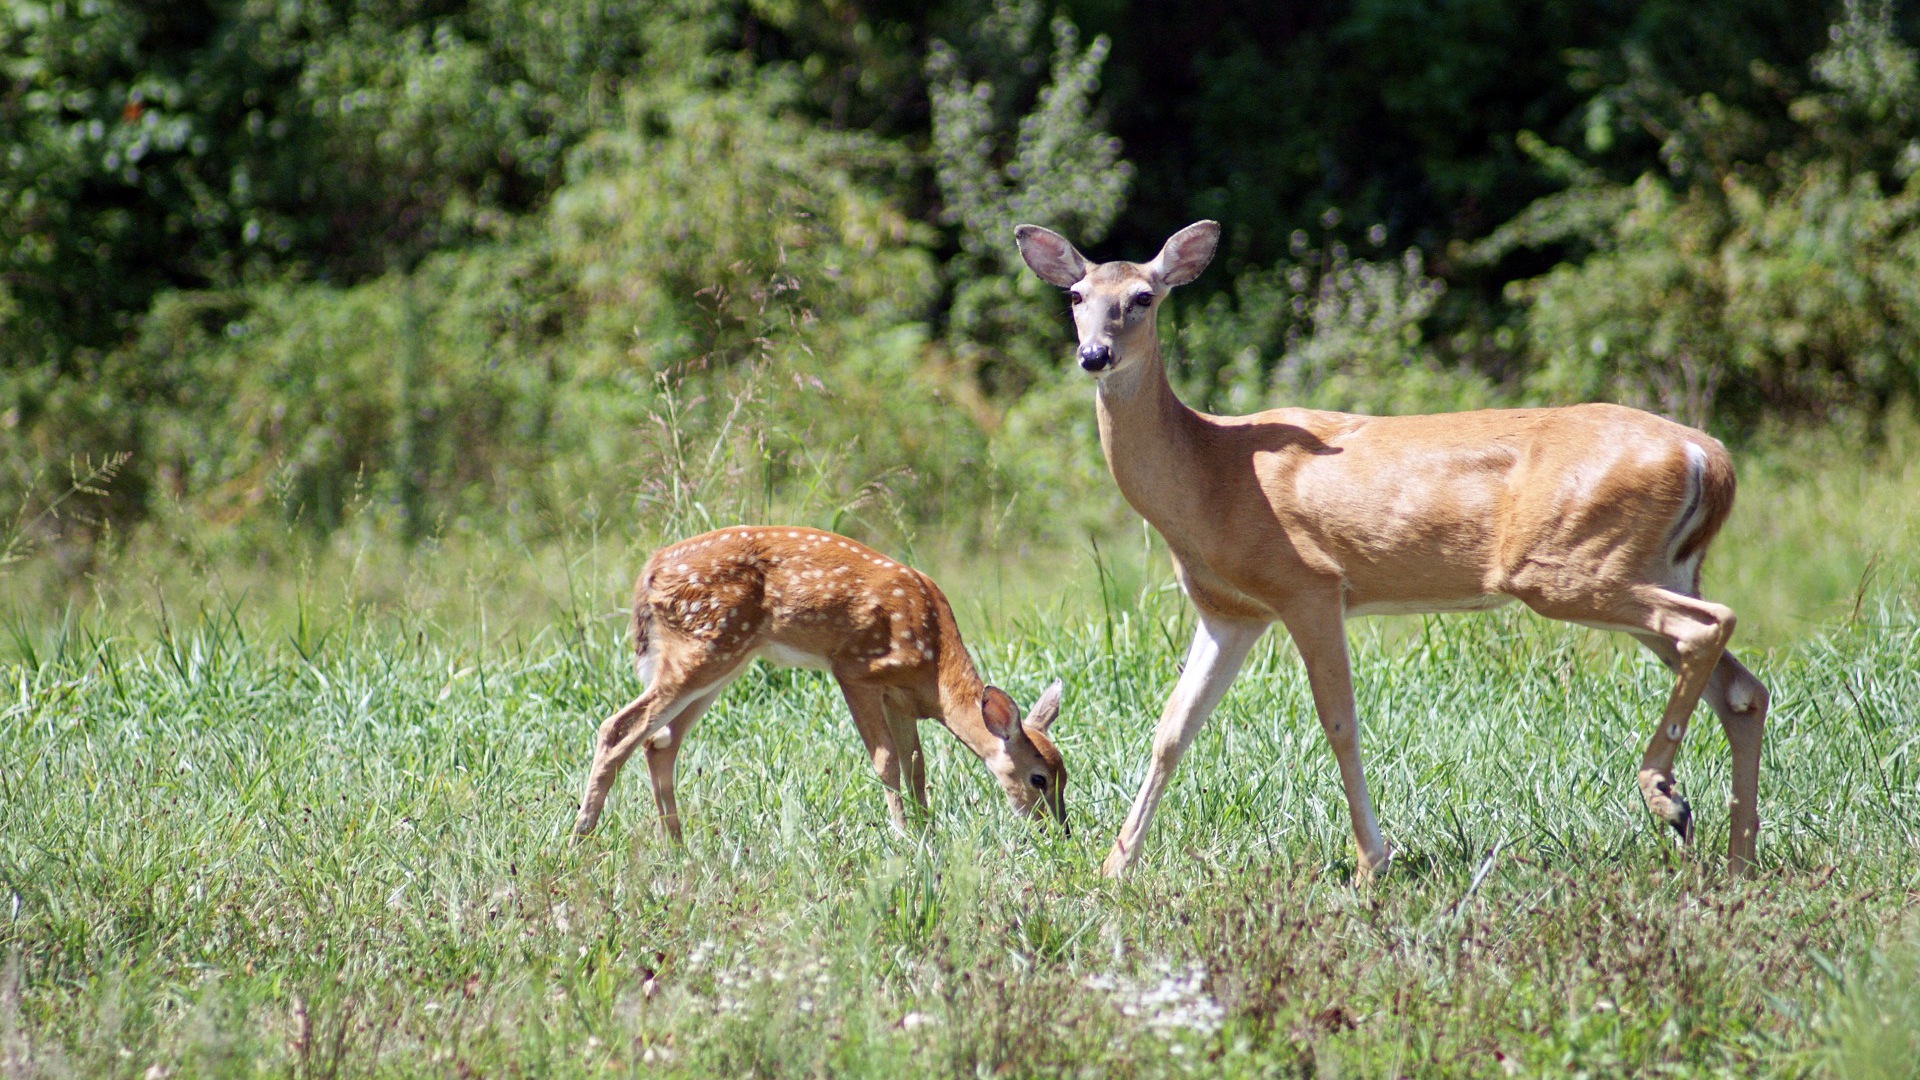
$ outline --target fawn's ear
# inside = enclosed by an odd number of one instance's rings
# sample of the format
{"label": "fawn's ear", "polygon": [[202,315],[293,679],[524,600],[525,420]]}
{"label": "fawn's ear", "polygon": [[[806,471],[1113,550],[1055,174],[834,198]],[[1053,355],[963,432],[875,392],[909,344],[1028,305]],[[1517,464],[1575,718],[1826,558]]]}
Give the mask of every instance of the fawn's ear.
{"label": "fawn's ear", "polygon": [[1027,265],[1042,279],[1061,288],[1070,287],[1086,275],[1088,262],[1068,240],[1053,231],[1034,225],[1023,224],[1015,227],[1015,237],[1021,254]]}
{"label": "fawn's ear", "polygon": [[1222,227],[1213,220],[1202,220],[1186,227],[1168,239],[1161,250],[1145,268],[1159,281],[1167,287],[1184,285],[1197,278],[1210,262],[1216,251]]}
{"label": "fawn's ear", "polygon": [[1019,728],[1021,719],[1017,707],[1009,695],[998,687],[988,686],[982,694],[981,707],[983,720],[990,733],[1003,741],[1011,740]]}
{"label": "fawn's ear", "polygon": [[1022,725],[1030,730],[1045,733],[1058,716],[1062,702],[1064,687],[1063,680],[1056,678],[1035,703]]}

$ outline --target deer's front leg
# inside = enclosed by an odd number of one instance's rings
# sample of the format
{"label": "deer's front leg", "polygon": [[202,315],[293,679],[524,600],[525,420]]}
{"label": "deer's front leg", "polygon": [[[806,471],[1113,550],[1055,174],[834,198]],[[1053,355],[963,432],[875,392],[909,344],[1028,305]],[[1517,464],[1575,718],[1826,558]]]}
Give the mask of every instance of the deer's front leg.
{"label": "deer's front leg", "polygon": [[1147,776],[1102,868],[1103,876],[1118,877],[1136,856],[1158,804],[1181,757],[1235,678],[1252,646],[1266,629],[1266,623],[1233,622],[1211,618],[1202,612],[1181,676],[1156,728]]}
{"label": "deer's front leg", "polygon": [[926,812],[929,806],[926,786],[926,773],[924,755],[916,719],[912,717],[901,717],[888,710],[887,718],[895,749],[899,755],[906,789],[922,813]]}
{"label": "deer's front leg", "polygon": [[1381,836],[1365,780],[1349,654],[1341,602],[1338,597],[1303,605],[1287,614],[1285,622],[1305,665],[1317,713],[1337,761],[1358,849],[1362,876],[1367,878],[1387,867],[1391,852]]}
{"label": "deer's front leg", "polygon": [[840,679],[839,683],[857,728],[870,755],[873,766],[884,787],[890,817],[896,829],[904,834],[909,829],[901,790],[902,770],[900,756],[888,723],[884,703],[884,692]]}

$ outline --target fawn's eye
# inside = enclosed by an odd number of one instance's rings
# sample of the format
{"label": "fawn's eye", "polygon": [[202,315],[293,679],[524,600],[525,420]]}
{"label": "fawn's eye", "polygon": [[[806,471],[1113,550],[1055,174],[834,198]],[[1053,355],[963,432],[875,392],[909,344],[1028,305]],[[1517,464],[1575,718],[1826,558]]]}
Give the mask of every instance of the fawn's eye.
{"label": "fawn's eye", "polygon": [[1030,776],[1029,782],[1031,786],[1040,791],[1045,791],[1048,786],[1048,777],[1043,774],[1034,774]]}
{"label": "fawn's eye", "polygon": [[1077,306],[1084,302],[1084,295],[1078,290],[1071,290],[1069,294],[1071,304]]}

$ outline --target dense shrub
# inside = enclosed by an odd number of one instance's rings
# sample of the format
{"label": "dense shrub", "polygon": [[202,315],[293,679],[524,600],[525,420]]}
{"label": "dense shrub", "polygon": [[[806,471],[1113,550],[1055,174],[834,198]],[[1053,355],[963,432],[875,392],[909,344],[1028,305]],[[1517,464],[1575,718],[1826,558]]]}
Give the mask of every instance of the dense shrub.
{"label": "dense shrub", "polygon": [[[1269,269],[1250,271],[1235,279],[1230,293],[1209,297],[1198,310],[1178,309],[1174,365],[1196,399],[1226,412],[1245,412],[1280,403],[1377,413],[1469,408],[1489,402],[1492,390],[1475,372],[1447,364],[1422,331],[1445,287],[1426,273],[1421,251],[1410,247],[1397,259],[1358,258],[1339,240],[1328,240],[1316,249],[1303,231],[1293,237],[1292,256]],[[1375,247],[1384,239],[1384,228],[1373,230]]]}
{"label": "dense shrub", "polygon": [[1543,149],[1574,181],[1567,191],[1543,200],[1477,248],[1476,258],[1493,262],[1519,246],[1576,241],[1591,252],[1509,290],[1523,308],[1527,338],[1536,358],[1530,389],[1545,400],[1615,399],[1690,420],[1750,429],[1764,418],[1823,417],[1855,410],[1875,418],[1920,387],[1920,235],[1914,169],[1920,162],[1915,53],[1894,37],[1887,8],[1869,14],[1851,2],[1829,48],[1812,65],[1818,89],[1789,95],[1781,75],[1759,68],[1754,78],[1779,87],[1786,100],[1784,133],[1712,95],[1680,97],[1649,74],[1615,91],[1621,114],[1664,136],[1665,169],[1621,185]]}
{"label": "dense shrub", "polygon": [[[1168,352],[1180,391],[1200,407],[1237,412],[1283,403],[1391,412],[1476,406],[1513,392],[1544,401],[1608,396],[1741,432],[1773,417],[1877,416],[1915,389],[1915,62],[1885,12],[1850,7],[1810,65],[1804,29],[1826,14],[1770,0],[1520,19],[1505,0],[1440,11],[1390,1],[1244,24],[1233,5],[1206,3],[1177,19],[1002,0],[983,18],[973,5],[862,0],[830,10],[749,0],[512,0],[16,3],[0,24],[0,521],[33,520],[69,465],[131,453],[97,510],[124,526],[159,517],[173,536],[282,517],[324,536],[363,507],[410,542],[458,528],[535,532],[582,520],[652,527],[775,515],[958,537],[1075,539],[1126,518],[1105,476],[1060,297],[1017,264],[1008,228],[1028,218],[1066,231],[1097,257],[1144,257],[1167,231],[1208,213],[1227,219],[1221,262],[1170,309]],[[1567,185],[1472,249],[1406,240],[1470,236],[1557,177]],[[1486,62],[1540,44],[1519,67]]]}

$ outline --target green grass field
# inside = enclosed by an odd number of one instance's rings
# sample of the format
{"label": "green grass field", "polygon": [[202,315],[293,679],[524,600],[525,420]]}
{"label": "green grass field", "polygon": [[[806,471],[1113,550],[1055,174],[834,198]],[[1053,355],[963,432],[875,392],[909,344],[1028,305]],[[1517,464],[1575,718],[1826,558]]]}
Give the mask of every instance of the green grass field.
{"label": "green grass field", "polygon": [[1686,853],[1643,811],[1632,772],[1668,684],[1664,669],[1606,636],[1512,613],[1353,624],[1371,787],[1399,861],[1379,885],[1358,888],[1340,788],[1288,641],[1271,634],[1185,762],[1136,874],[1110,884],[1096,870],[1143,771],[1146,742],[1192,626],[1184,601],[1150,572],[1100,575],[1086,558],[1053,602],[1009,607],[954,585],[983,672],[1027,703],[1056,674],[1070,690],[1056,733],[1071,768],[1071,838],[1013,819],[981,768],[949,737],[929,730],[934,815],[920,836],[896,835],[836,690],[823,674],[755,668],[720,699],[681,757],[685,851],[660,841],[642,769],[623,776],[599,833],[574,845],[567,835],[596,720],[636,690],[618,618],[563,617],[530,634],[313,602],[288,619],[255,618],[245,601],[152,623],[75,615],[63,626],[16,621],[0,711],[0,1076],[409,1075],[1117,1075],[1913,1075],[1920,1058],[1920,608],[1889,583],[1870,589],[1860,612],[1746,657],[1775,692],[1763,777],[1761,873],[1749,882],[1724,880],[1726,744],[1702,709],[1679,773],[1701,819],[1698,850]]}

